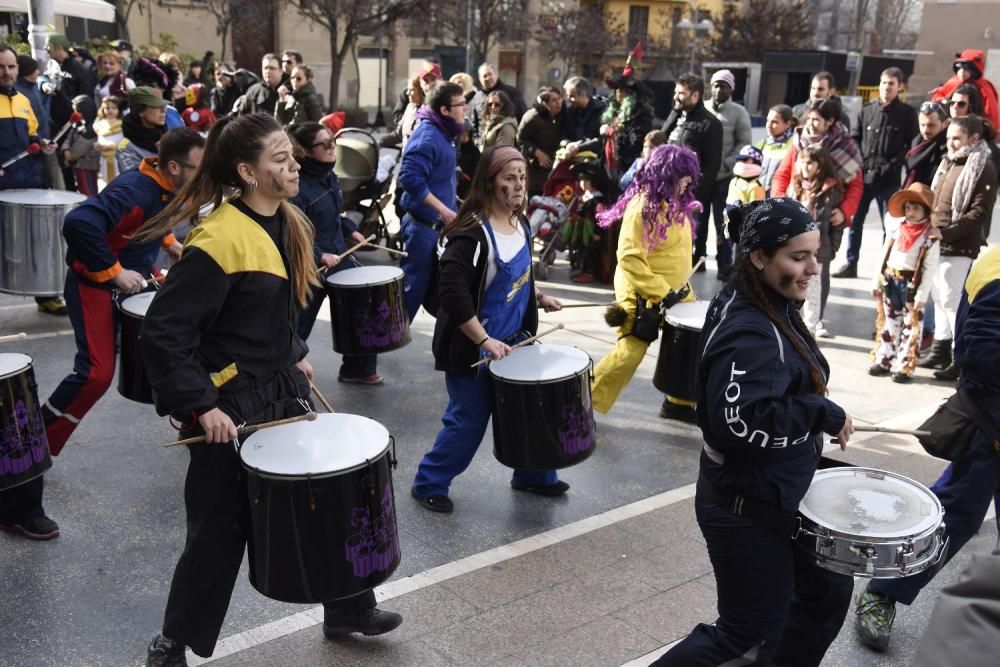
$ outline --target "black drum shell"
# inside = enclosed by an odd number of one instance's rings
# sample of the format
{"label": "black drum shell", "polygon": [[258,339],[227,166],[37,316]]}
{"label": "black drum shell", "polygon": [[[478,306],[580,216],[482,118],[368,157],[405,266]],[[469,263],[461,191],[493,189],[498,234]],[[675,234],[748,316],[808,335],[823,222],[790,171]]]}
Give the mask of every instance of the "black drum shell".
{"label": "black drum shell", "polygon": [[311,479],[283,477],[246,467],[252,528],[248,546],[250,582],[259,592],[269,598],[292,603],[314,603],[350,597],[374,588],[387,580],[399,565],[400,551],[388,448],[379,458],[354,470]]}
{"label": "black drum shell", "polygon": [[[333,349],[343,355],[375,354],[401,348],[410,342],[409,317],[404,298],[403,278],[382,283],[363,285],[344,285],[324,282],[324,287],[330,300]],[[380,306],[384,311],[379,313]]]}
{"label": "black drum shell", "polygon": [[512,468],[534,470],[560,469],[575,465],[585,460],[593,453],[596,443],[590,384],[590,365],[585,370],[563,379],[532,382],[514,381],[492,375],[494,401],[492,419],[495,458],[504,465]]}
{"label": "black drum shell", "polygon": [[0,491],[31,481],[41,475],[52,466],[43,419],[37,395],[37,388],[32,365],[19,372],[0,379]]}
{"label": "black drum shell", "polygon": [[653,377],[653,385],[661,392],[672,397],[696,403],[695,379],[697,372],[697,352],[702,331],[675,325],[667,321],[663,326],[657,363]]}
{"label": "black drum shell", "polygon": [[151,384],[147,378],[140,343],[140,332],[144,318],[127,312],[119,307],[120,336],[119,343],[118,381],[117,386],[120,395],[130,400],[145,404],[154,404]]}

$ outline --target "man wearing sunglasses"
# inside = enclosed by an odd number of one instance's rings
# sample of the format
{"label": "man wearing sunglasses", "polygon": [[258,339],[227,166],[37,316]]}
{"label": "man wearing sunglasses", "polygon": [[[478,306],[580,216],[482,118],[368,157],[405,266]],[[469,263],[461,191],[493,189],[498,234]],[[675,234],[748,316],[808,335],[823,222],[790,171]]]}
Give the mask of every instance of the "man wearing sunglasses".
{"label": "man wearing sunglasses", "polygon": [[985,66],[985,55],[982,51],[974,49],[967,49],[956,55],[953,65],[954,76],[935,89],[930,92],[932,101],[947,104],[960,86],[970,85],[975,87],[982,101],[983,110],[980,115],[991,122],[994,127],[1000,127],[1000,107],[997,90],[994,84],[984,76]]}
{"label": "man wearing sunglasses", "polygon": [[[61,229],[67,245],[66,259],[69,266],[65,280],[64,295],[77,346],[72,372],[66,376],[41,408],[49,447],[53,456],[58,455],[78,424],[111,385],[115,370],[115,352],[118,323],[115,301],[116,294],[131,295],[147,289],[147,280],[156,270],[153,263],[162,247],[178,258],[182,248],[171,233],[158,242],[137,243],[129,240],[143,222],[162,211],[175,194],[195,173],[200,162],[205,141],[197,132],[186,127],[166,132],[159,141],[158,155],[144,160],[139,166],[122,173],[97,195],[88,199],[66,215]],[[44,477],[39,477],[0,494],[0,530],[20,534],[33,540],[46,540],[59,536],[59,526],[45,515],[42,503]]]}

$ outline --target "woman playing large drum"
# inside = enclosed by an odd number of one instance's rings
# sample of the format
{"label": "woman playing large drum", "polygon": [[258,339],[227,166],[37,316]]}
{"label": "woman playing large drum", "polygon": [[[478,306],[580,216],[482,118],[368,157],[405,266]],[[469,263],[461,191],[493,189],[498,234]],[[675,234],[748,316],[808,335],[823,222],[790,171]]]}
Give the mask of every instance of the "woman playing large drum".
{"label": "woman playing large drum", "polygon": [[[181,424],[182,437],[205,432],[207,444],[191,445],[185,496],[188,532],[185,547],[174,573],[163,628],[148,647],[147,665],[182,665],[185,644],[202,657],[211,656],[222,625],[251,530],[246,474],[230,441],[237,437],[236,423],[256,424],[307,412],[312,369],[305,358],[308,348],[296,334],[296,310],[305,305],[316,282],[311,225],[301,212],[285,201],[299,191],[299,170],[290,141],[273,118],[262,113],[220,119],[209,134],[203,159],[195,175],[165,210],[140,228],[139,238],[157,238],[211,201],[216,210],[189,234],[182,256],[148,310],[142,330],[142,348],[158,411]],[[370,592],[325,605],[324,633],[331,637],[353,632],[380,635],[401,623],[399,615],[375,610],[375,596]],[[230,190],[236,190],[239,196],[223,201]]]}
{"label": "woman playing large drum", "polygon": [[825,397],[829,366],[800,319],[795,303],[804,299],[810,280],[818,280],[819,231],[806,209],[791,199],[770,199],[745,205],[730,212],[729,233],[742,251],[736,262],[732,281],[712,302],[703,331],[699,363],[697,421],[705,439],[695,502],[697,519],[708,548],[717,583],[719,617],[714,625],[699,624],[689,636],[653,664],[685,667],[749,663],[782,667],[813,667],[819,665],[843,623],[853,588],[852,577],[817,568],[811,555],[793,543],[797,509],[810,484],[819,460],[823,433],[837,435],[843,447],[853,431],[852,421],[842,408]]}
{"label": "woman playing large drum", "polygon": [[[560,310],[560,301],[537,292],[532,275],[530,232],[523,213],[526,197],[526,170],[523,155],[511,146],[488,149],[483,155],[473,179],[468,196],[457,216],[441,232],[447,244],[439,262],[439,305],[433,343],[436,369],[444,371],[449,403],[442,420],[444,424],[432,448],[421,460],[411,493],[426,510],[451,513],[453,505],[447,494],[452,480],[467,468],[480,445],[489,422],[493,403],[491,382],[486,367],[469,367],[485,356],[500,360],[510,352],[510,345],[535,334],[538,325],[537,308]],[[570,485],[558,480],[554,470],[515,470],[510,484],[514,489],[552,496],[564,494]]]}
{"label": "woman playing large drum", "polygon": [[[616,300],[625,313],[625,320],[618,328],[618,341],[614,349],[597,364],[592,389],[593,407],[604,414],[610,410],[621,391],[633,376],[654,336],[640,337],[634,326],[638,298],[656,312],[659,303],[672,292],[679,292],[692,267],[692,215],[698,208],[694,193],[701,177],[697,157],[688,148],[663,145],[654,150],[625,192],[611,209],[598,215],[600,225],[607,226],[622,218],[622,224],[617,253],[618,267],[614,280]],[[666,416],[688,413],[693,417],[691,402],[668,398],[665,402]]]}

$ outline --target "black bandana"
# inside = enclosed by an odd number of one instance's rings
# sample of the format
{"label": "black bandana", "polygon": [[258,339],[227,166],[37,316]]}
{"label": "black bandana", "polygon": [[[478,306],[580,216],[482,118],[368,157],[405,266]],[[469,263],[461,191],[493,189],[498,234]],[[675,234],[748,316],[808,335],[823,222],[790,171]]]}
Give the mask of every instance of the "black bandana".
{"label": "black bandana", "polygon": [[818,225],[812,216],[802,204],[792,198],[774,198],[731,207],[727,212],[727,227],[730,238],[740,246],[741,251],[745,254],[755,250],[769,250],[781,246],[794,236],[818,229]]}

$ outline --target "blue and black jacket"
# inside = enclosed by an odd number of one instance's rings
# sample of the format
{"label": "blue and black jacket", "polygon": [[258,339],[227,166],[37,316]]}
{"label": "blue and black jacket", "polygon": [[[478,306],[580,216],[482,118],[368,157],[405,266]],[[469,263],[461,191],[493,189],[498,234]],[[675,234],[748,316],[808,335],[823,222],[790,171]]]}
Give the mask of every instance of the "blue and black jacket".
{"label": "blue and black jacket", "polygon": [[417,126],[407,143],[402,157],[397,179],[398,186],[402,188],[401,205],[406,213],[427,225],[440,226],[440,219],[437,212],[423,201],[430,192],[452,211],[456,211],[456,152],[454,144],[444,133],[430,121],[423,121]]}
{"label": "blue and black jacket", "polygon": [[173,234],[167,234],[163,240],[140,243],[129,240],[143,223],[162,211],[173,196],[173,185],[156,167],[156,158],[148,158],[137,167],[123,172],[97,195],[88,199],[68,213],[63,221],[62,232],[67,242],[67,264],[78,278],[90,284],[108,283],[125,268],[148,276],[161,246],[165,248],[176,242]]}
{"label": "blue and black jacket", "polygon": [[341,215],[343,204],[343,194],[339,180],[332,170],[332,166],[307,157],[301,161],[299,194],[290,201],[304,212],[315,228],[314,254],[318,265],[322,253],[342,254],[350,247],[347,238],[358,229],[350,219]]}
{"label": "blue and black jacket", "polygon": [[966,281],[956,320],[955,351],[955,361],[961,371],[959,385],[981,399],[996,421],[1000,416],[1000,258],[1000,246],[994,246],[982,255],[974,264]]}
{"label": "blue and black jacket", "polygon": [[[39,131],[38,120],[32,109],[30,100],[14,88],[0,88],[0,163],[27,149],[28,145],[39,140]],[[4,170],[4,174],[0,178],[0,190],[20,188],[42,188],[43,158],[39,155],[29,155]]]}
{"label": "blue and black jacket", "polygon": [[[709,308],[699,348],[697,384],[697,420],[705,441],[700,464],[701,474],[725,491],[775,505],[794,514],[812,480],[822,447],[821,433],[838,434],[847,418],[844,410],[830,400],[815,393],[810,373],[810,361],[802,357],[764,312],[757,308],[740,290],[730,285],[715,297]],[[771,291],[767,294],[777,315],[784,318],[826,376],[830,367],[795,312],[796,305]]]}

